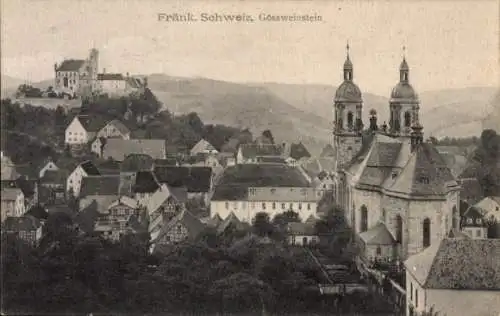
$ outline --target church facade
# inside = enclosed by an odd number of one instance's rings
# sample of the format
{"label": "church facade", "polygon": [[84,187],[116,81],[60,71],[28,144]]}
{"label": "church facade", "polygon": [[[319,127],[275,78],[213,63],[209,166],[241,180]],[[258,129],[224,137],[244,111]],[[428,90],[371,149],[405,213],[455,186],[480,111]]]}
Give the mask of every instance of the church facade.
{"label": "church facade", "polygon": [[423,142],[423,128],[419,120],[419,97],[409,82],[409,65],[404,57],[400,67],[400,80],[392,91],[389,104],[390,112],[389,125],[377,126],[377,112],[370,110],[370,126],[365,130],[362,122],[363,100],[361,91],[354,81],[353,65],[348,53],[343,69],[343,81],[336,91],[334,102],[333,146],[335,150],[335,179],[334,190],[337,202],[345,211],[345,216],[357,236],[383,224],[392,235],[395,241],[393,258],[404,259],[419,252],[446,237],[450,230],[459,228],[459,184],[436,149],[428,142]]}

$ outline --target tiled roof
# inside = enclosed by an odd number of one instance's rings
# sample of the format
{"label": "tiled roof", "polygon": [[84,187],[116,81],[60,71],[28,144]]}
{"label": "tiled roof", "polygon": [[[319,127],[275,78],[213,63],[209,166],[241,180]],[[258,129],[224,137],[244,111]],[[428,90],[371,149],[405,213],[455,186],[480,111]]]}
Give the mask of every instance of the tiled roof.
{"label": "tiled roof", "polygon": [[245,229],[246,228],[233,212],[231,212],[217,227],[217,234],[222,234],[228,230],[231,227],[235,229],[240,231]]}
{"label": "tiled roof", "polygon": [[45,220],[48,218],[48,214],[47,210],[43,207],[39,205],[36,205],[32,207],[24,214],[27,216],[31,216],[40,220]]}
{"label": "tiled roof", "polygon": [[3,223],[5,231],[9,232],[32,231],[37,230],[40,226],[41,225],[40,221],[36,218],[31,216],[25,216],[21,217],[7,217]]}
{"label": "tiled roof", "polygon": [[81,114],[77,116],[77,118],[87,132],[97,133],[100,130],[105,126],[107,121],[106,118],[100,115],[91,115]]}
{"label": "tiled roof", "polygon": [[[473,206],[470,206],[464,214],[462,218],[462,227],[485,227],[486,223],[484,221],[484,217],[480,210]],[[469,220],[473,220],[470,223]],[[479,219],[479,224],[478,222]]]}
{"label": "tiled roof", "polygon": [[160,139],[131,139],[127,140],[115,138],[111,138],[107,140],[107,141],[103,149],[103,158],[107,159],[109,156],[115,160],[119,161],[123,161],[128,155],[133,154],[145,154],[150,156],[154,159],[160,159],[165,158],[166,151],[165,148],[165,141]]}
{"label": "tiled roof", "polygon": [[302,173],[297,168],[285,165],[273,164],[239,164],[233,166],[227,167],[221,177],[218,183],[220,185],[243,185],[255,187],[308,187],[309,183]]}
{"label": "tiled roof", "polygon": [[15,201],[20,194],[22,194],[22,191],[18,188],[3,188],[0,195],[1,195],[1,200],[4,201]]}
{"label": "tiled roof", "polygon": [[229,185],[216,186],[216,187],[211,199],[213,201],[229,201],[234,200],[232,201],[247,200],[248,198],[248,187],[246,186],[237,185],[233,186]]}
{"label": "tiled roof", "polygon": [[365,244],[374,245],[394,245],[396,242],[394,238],[387,228],[385,224],[379,223],[370,229],[360,234],[359,237],[363,240]]}
{"label": "tiled roof", "polygon": [[120,186],[120,175],[101,175],[99,176],[93,176],[83,177],[81,187],[80,193],[80,197],[83,198],[90,195],[94,196],[97,195],[118,195],[119,190]]}
{"label": "tiled roof", "polygon": [[177,201],[176,197],[169,186],[165,184],[163,184],[150,198],[148,202],[147,207],[148,214],[151,214],[158,210],[161,205],[168,199],[170,198]]}
{"label": "tiled roof", "polygon": [[209,192],[211,184],[212,171],[210,167],[191,167],[183,166],[179,167],[167,166],[166,167],[160,166],[154,167],[154,173],[157,180],[161,183],[168,183],[169,186],[174,187],[186,187],[189,192]]}
{"label": "tiled roof", "polygon": [[461,179],[473,178],[477,178],[481,171],[482,167],[481,163],[474,160],[470,160],[466,165],[459,177]]}
{"label": "tiled roof", "polygon": [[136,193],[154,193],[159,187],[159,185],[156,180],[152,172],[148,171],[140,171],[136,173],[135,179],[135,183],[133,186],[133,192]]}
{"label": "tiled roof", "polygon": [[138,203],[137,200],[134,199],[126,196],[120,196],[117,200],[110,204],[108,208],[110,208],[114,207],[118,205],[124,205],[129,207],[130,208],[134,209],[138,207]]}
{"label": "tiled roof", "polygon": [[243,157],[248,159],[249,158],[255,158],[259,156],[281,156],[283,152],[283,149],[281,145],[269,144],[244,144],[239,146],[242,152]]}
{"label": "tiled roof", "polygon": [[191,150],[191,155],[197,154],[200,153],[214,153],[218,152],[214,146],[204,139],[201,139]]}
{"label": "tiled roof", "polygon": [[129,154],[123,161],[121,165],[121,172],[131,172],[148,171],[152,170],[154,161],[152,157],[146,154]]}
{"label": "tiled roof", "polygon": [[261,157],[257,157],[257,162],[262,163],[281,164],[285,164],[286,162],[286,161],[283,157],[269,156],[265,156]]}
{"label": "tiled roof", "polygon": [[188,239],[193,240],[198,236],[204,231],[205,227],[201,222],[201,221],[188,211],[184,209],[178,215],[173,218],[162,228],[162,233],[157,237],[159,238],[171,230],[176,228],[179,223],[186,228],[188,232]]}
{"label": "tiled roof", "polygon": [[97,79],[102,81],[109,80],[120,80],[120,81],[125,79],[123,75],[119,73],[101,73],[97,74]]}
{"label": "tiled roof", "polygon": [[100,175],[100,173],[97,167],[90,161],[85,161],[80,164],[81,168],[86,172],[88,176],[95,176]]}
{"label": "tiled roof", "polygon": [[297,143],[299,144],[291,144],[290,153],[290,157],[296,160],[298,160],[305,157],[311,157],[311,155],[307,149],[302,143]]}
{"label": "tiled roof", "polygon": [[312,236],[316,235],[315,227],[314,224],[306,223],[292,222],[287,224],[287,233],[291,235],[301,235]]}
{"label": "tiled roof", "polygon": [[56,69],[56,71],[78,71],[84,66],[85,62],[85,60],[69,59],[68,60],[64,60]]}
{"label": "tiled roof", "polygon": [[405,263],[406,269],[424,288],[437,289],[478,290],[500,290],[500,239],[453,239],[445,238],[439,243],[432,245],[423,251],[409,258]]}

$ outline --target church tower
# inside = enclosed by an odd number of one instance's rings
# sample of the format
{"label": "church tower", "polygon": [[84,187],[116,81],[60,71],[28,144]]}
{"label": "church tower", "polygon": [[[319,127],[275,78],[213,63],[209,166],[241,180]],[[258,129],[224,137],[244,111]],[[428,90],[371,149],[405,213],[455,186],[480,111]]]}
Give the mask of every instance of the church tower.
{"label": "church tower", "polygon": [[359,88],[353,81],[353,65],[350,59],[349,52],[349,45],[346,46],[347,54],[343,69],[343,76],[344,80],[337,90],[334,99],[334,118],[333,141],[333,147],[335,148],[336,156],[335,169],[337,173],[345,168],[347,165],[360,150],[362,143],[361,133],[363,128],[362,117],[362,94]]}
{"label": "church tower", "polygon": [[403,56],[403,60],[400,66],[400,82],[393,88],[390,99],[390,111],[389,134],[395,137],[410,138],[412,134],[412,126],[420,126],[419,117],[419,101],[418,96],[409,82],[409,67],[404,54]]}

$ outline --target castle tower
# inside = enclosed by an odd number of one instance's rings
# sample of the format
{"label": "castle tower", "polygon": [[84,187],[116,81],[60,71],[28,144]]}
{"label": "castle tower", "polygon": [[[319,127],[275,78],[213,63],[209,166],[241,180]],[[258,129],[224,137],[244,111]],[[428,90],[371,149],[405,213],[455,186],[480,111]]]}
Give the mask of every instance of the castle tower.
{"label": "castle tower", "polygon": [[403,60],[400,66],[400,82],[392,89],[390,100],[390,111],[389,134],[393,136],[407,138],[411,137],[412,131],[412,126],[420,126],[419,117],[419,101],[418,96],[409,82],[409,66],[403,53]]}
{"label": "castle tower", "polygon": [[349,45],[346,46],[347,54],[343,69],[343,76],[344,80],[337,90],[334,99],[334,117],[333,144],[336,154],[336,166],[335,168],[337,172],[343,170],[346,166],[359,151],[362,144],[361,133],[363,128],[362,117],[362,94],[359,88],[353,81],[353,65],[350,59],[349,52]]}

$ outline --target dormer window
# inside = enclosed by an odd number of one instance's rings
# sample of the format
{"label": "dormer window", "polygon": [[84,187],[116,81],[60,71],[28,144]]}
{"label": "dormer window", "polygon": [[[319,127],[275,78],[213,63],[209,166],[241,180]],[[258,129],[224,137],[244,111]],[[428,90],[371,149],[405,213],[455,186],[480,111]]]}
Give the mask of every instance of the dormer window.
{"label": "dormer window", "polygon": [[482,220],[478,218],[477,220],[476,218],[476,223],[477,225],[481,225],[482,224]]}
{"label": "dormer window", "polygon": [[425,176],[421,176],[419,180],[421,184],[422,183],[425,184],[429,184],[429,177]]}
{"label": "dormer window", "polygon": [[472,218],[468,218],[467,220],[467,224],[473,224],[473,222]]}

